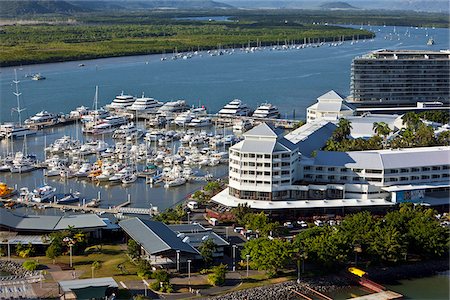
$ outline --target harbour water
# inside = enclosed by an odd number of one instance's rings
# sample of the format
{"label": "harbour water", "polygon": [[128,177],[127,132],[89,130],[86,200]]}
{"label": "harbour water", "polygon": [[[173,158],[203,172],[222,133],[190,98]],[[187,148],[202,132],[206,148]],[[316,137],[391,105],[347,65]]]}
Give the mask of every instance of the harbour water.
{"label": "harbour water", "polygon": [[[161,55],[124,57],[17,67],[22,95],[22,106],[27,108],[22,119],[41,110],[66,113],[80,105],[91,106],[93,101],[95,86],[100,86],[99,105],[107,104],[122,91],[129,94],[150,96],[162,101],[185,99],[191,105],[205,105],[210,113],[214,113],[233,98],[239,98],[254,108],[260,103],[268,101],[278,106],[283,117],[288,117],[305,118],[305,109],[314,102],[317,97],[332,89],[345,95],[349,93],[351,60],[355,57],[379,48],[400,49],[424,49],[437,50],[449,48],[449,30],[437,28],[381,27],[364,27],[378,34],[373,40],[348,41],[339,46],[308,47],[303,49],[277,50],[267,49],[250,53],[237,50],[232,55],[210,56],[206,53],[186,60],[181,59],[161,61]],[[110,186],[97,186],[86,180],[76,180],[62,181],[58,179],[48,179],[47,183],[57,188],[59,192],[80,191],[83,198],[92,199],[101,191],[103,207],[117,205],[126,201],[127,195],[131,194],[132,206],[139,207],[157,206],[162,210],[175,204],[200,187],[203,183],[192,183],[167,190],[162,187],[152,188],[141,181],[124,188],[120,185]],[[17,105],[13,91],[14,67],[2,68],[0,75],[0,122],[17,120],[17,116],[11,109]],[[42,156],[45,139],[48,144],[64,135],[77,136],[75,124],[70,126],[50,128],[28,138],[28,151]],[[0,174],[0,180],[10,185],[32,189],[44,183],[41,170],[22,175],[10,174]],[[227,175],[227,166],[206,169],[216,177]],[[47,80],[33,81],[23,76],[34,73],[42,73]],[[0,153],[4,154],[9,146],[5,140],[0,145]],[[21,150],[24,142],[20,140],[14,143],[15,150]],[[428,38],[433,37],[436,45],[426,46]]]}

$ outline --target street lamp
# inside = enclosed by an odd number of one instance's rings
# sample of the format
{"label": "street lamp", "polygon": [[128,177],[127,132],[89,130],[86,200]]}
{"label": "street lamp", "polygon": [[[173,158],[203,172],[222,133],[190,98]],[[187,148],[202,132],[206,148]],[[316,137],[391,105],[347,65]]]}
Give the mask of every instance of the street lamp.
{"label": "street lamp", "polygon": [[190,224],[190,213],[192,212],[188,211],[187,212],[188,220],[188,224]]}
{"label": "street lamp", "polygon": [[177,272],[181,271],[180,270],[180,250],[176,250],[176,253],[177,257],[176,255],[177,261]]}
{"label": "street lamp", "polygon": [[75,242],[72,238],[68,237],[65,237],[63,240],[63,242],[67,243],[69,247],[70,261],[70,265],[71,269],[73,267],[72,258],[72,248],[75,243]]}
{"label": "street lamp", "polygon": [[73,267],[72,258],[72,250],[73,244],[69,244],[69,246],[70,252],[69,250],[70,254],[70,267],[72,268]]}
{"label": "street lamp", "polygon": [[12,260],[11,259],[10,255],[11,256],[10,246],[10,242],[11,241],[7,240],[7,247],[8,257],[8,261]]}
{"label": "street lamp", "polygon": [[190,279],[191,275],[191,260],[189,260],[191,259],[187,260],[188,264],[188,282],[190,288],[191,283]]}
{"label": "street lamp", "polygon": [[247,270],[246,275],[248,279],[249,276],[249,259],[250,255],[248,253],[246,256],[247,268],[246,272]]}
{"label": "street lamp", "polygon": [[232,245],[232,249],[233,263],[233,269],[232,269],[234,273],[236,270],[236,263],[235,259],[236,255],[236,251],[237,245]]}

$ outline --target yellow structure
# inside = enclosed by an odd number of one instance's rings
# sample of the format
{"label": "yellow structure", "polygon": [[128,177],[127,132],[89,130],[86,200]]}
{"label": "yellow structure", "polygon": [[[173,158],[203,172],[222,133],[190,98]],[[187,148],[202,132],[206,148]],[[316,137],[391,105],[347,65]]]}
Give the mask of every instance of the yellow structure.
{"label": "yellow structure", "polygon": [[353,274],[359,277],[362,277],[367,274],[366,272],[360,269],[352,267],[348,268],[348,271]]}
{"label": "yellow structure", "polygon": [[0,198],[7,198],[15,194],[16,190],[14,188],[8,187],[8,185],[4,183],[0,182]]}

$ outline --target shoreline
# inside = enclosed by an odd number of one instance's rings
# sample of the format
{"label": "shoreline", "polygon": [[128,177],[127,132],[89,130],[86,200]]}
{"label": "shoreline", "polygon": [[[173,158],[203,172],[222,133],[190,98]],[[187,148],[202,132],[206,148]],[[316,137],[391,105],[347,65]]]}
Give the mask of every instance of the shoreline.
{"label": "shoreline", "polygon": [[[212,299],[221,300],[254,299],[262,300],[275,298],[279,300],[290,299],[296,294],[292,290],[304,293],[308,293],[308,287],[322,293],[326,293],[337,292],[342,289],[360,287],[356,283],[348,274],[344,269],[340,273],[319,277],[314,277],[302,279],[299,285],[295,280],[288,281],[267,286],[263,286],[240,290],[213,297]],[[433,276],[438,273],[450,270],[450,265],[448,260],[433,260],[395,266],[379,266],[367,268],[368,278],[382,285],[397,285],[399,280],[410,279],[416,279]]]}

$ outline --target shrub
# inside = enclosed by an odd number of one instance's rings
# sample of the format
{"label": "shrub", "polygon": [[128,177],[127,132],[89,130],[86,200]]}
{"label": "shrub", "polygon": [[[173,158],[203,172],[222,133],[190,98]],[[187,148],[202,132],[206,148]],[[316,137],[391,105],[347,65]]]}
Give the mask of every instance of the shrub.
{"label": "shrub", "polygon": [[30,271],[34,271],[38,269],[39,265],[39,263],[33,260],[27,260],[29,261],[25,261],[22,265],[26,270]]}
{"label": "shrub", "polygon": [[218,266],[216,266],[210,269],[212,273],[208,275],[208,280],[210,283],[211,284],[215,286],[223,285],[225,282],[225,278],[227,269],[227,265],[221,264]]}

